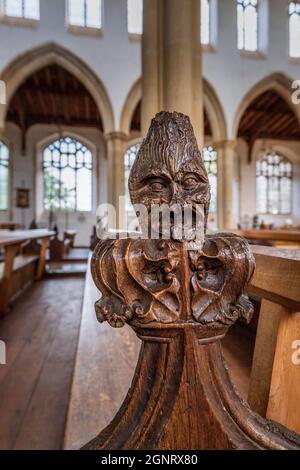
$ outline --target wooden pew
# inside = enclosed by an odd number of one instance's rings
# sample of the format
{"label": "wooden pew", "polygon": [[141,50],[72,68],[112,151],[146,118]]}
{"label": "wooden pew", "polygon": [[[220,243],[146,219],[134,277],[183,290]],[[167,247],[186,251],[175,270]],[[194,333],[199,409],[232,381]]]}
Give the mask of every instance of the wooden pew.
{"label": "wooden pew", "polygon": [[255,244],[259,244],[272,246],[276,246],[285,245],[288,247],[289,245],[293,246],[297,248],[300,247],[300,230],[281,230],[277,229],[269,230],[256,230],[243,230],[235,231],[233,232],[247,239],[250,243]]}
{"label": "wooden pew", "polygon": [[12,230],[10,231],[19,230],[21,227],[21,225],[17,223],[12,222],[9,222],[5,223],[0,223],[0,230]]}
{"label": "wooden pew", "polygon": [[261,299],[261,304],[251,376],[248,400],[251,408],[263,416],[276,421],[295,431],[300,434],[300,364],[293,363],[293,353],[297,359],[297,347],[299,351],[298,356],[300,360],[300,250],[288,250],[257,246],[252,247],[256,262],[256,270],[248,290],[249,294]]}
{"label": "wooden pew", "polygon": [[69,253],[74,246],[75,239],[77,232],[76,230],[69,230],[64,232],[63,240],[59,239],[58,230],[55,230],[55,236],[51,239],[49,248],[50,254],[50,261],[63,261]]}
{"label": "wooden pew", "polygon": [[64,232],[64,241],[70,241],[69,245],[71,247],[69,248],[74,248],[75,239],[77,232],[76,230],[67,230],[65,231]]}
{"label": "wooden pew", "polygon": [[[36,264],[34,275],[37,280],[41,278],[44,272],[46,251],[50,239],[55,233],[47,230],[12,231],[0,230],[0,246],[4,251],[4,262],[1,269],[0,296],[0,315],[5,314],[8,309],[10,300],[15,291],[22,283],[22,279],[18,281],[13,279],[14,271],[19,271],[24,268],[28,276],[25,275],[25,281],[32,271],[30,267],[32,263]],[[22,254],[22,247],[29,242],[35,240],[40,242],[40,250],[38,254],[34,253],[32,254],[28,253]]]}

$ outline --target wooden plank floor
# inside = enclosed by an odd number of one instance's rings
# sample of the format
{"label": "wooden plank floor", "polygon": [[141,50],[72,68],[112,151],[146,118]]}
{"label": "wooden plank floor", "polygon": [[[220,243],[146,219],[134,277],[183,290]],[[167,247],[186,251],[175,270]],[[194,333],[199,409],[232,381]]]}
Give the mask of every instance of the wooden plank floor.
{"label": "wooden plank floor", "polygon": [[0,339],[6,342],[7,352],[7,364],[0,367],[0,449],[60,449],[62,445],[65,424],[79,331],[84,283],[84,278],[69,278],[47,279],[35,284],[20,298],[11,312],[0,320]]}

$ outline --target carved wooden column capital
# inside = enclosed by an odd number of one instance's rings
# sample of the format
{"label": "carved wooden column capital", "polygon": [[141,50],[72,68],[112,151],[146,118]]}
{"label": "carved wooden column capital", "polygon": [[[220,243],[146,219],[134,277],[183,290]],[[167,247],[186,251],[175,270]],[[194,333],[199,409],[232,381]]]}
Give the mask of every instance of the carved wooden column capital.
{"label": "carved wooden column capital", "polygon": [[[100,241],[93,254],[92,263],[93,278],[102,295],[95,308],[99,322],[107,321],[112,327],[121,327],[128,323],[143,342],[132,386],[120,410],[110,425],[84,448],[91,449],[270,449],[299,448],[300,438],[287,430],[256,415],[238,396],[229,379],[221,354],[220,341],[232,324],[239,320],[250,321],[253,311],[252,304],[243,292],[254,271],[254,259],[245,240],[230,233],[210,235],[193,244],[201,227],[195,223],[187,235],[178,240],[173,220],[169,239],[163,238],[160,224],[156,232],[161,235],[158,239],[128,238]],[[183,212],[188,204],[195,212],[202,204],[204,217],[202,227],[205,232],[210,198],[210,190],[206,170],[188,117],[178,113],[163,112],[156,116],[141,147],[131,172],[129,184],[132,203],[146,205],[149,218],[153,204],[173,209],[175,201]]]}

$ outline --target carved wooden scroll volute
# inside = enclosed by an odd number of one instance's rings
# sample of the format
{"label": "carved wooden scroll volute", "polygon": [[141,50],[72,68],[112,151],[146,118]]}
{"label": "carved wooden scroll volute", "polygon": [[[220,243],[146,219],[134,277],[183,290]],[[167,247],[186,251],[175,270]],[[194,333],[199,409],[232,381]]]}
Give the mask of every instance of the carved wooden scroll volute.
{"label": "carved wooden scroll volute", "polygon": [[254,271],[254,259],[245,240],[229,233],[205,236],[210,197],[208,178],[189,118],[181,114],[162,112],[153,119],[148,135],[142,144],[131,172],[129,186],[132,202],[146,207],[149,222],[152,205],[163,206],[172,209],[175,205],[183,211],[189,206],[195,213],[201,206],[203,215],[203,237],[199,236],[199,227],[196,223],[178,240],[174,219],[171,219],[170,239],[165,239],[159,222],[157,228],[158,238],[138,237],[99,241],[92,259],[93,279],[103,295],[95,305],[99,322],[106,321],[113,327],[121,327],[128,323],[143,342],[132,385],[122,406],[110,425],[84,449],[271,449],[300,448],[299,436],[272,422],[263,419],[251,411],[245,402],[240,399],[230,381],[221,353],[220,342],[230,326],[240,319],[249,323],[253,311],[251,303],[243,292]]}

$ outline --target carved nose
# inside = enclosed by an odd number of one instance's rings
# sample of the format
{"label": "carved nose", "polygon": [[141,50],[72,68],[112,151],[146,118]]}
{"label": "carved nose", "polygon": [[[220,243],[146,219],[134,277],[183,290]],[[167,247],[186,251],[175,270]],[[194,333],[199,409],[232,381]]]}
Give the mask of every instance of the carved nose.
{"label": "carved nose", "polygon": [[180,194],[178,185],[174,182],[172,182],[171,203],[171,205],[176,204],[178,204],[181,200],[181,196]]}

